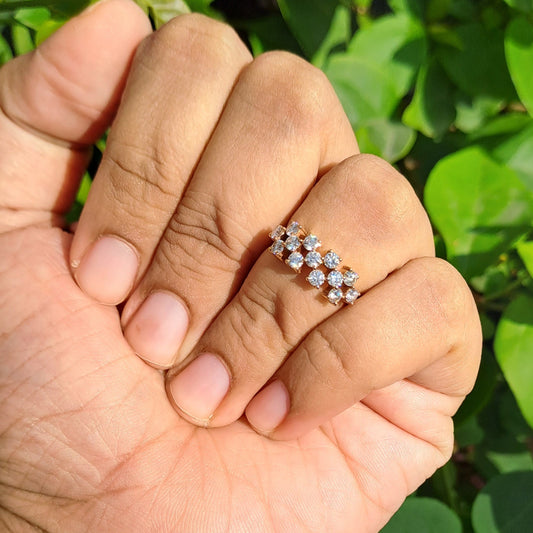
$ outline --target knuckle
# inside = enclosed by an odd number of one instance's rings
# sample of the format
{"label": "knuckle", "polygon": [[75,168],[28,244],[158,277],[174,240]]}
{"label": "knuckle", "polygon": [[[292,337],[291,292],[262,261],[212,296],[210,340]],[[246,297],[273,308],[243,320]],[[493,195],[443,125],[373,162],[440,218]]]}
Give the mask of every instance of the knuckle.
{"label": "knuckle", "polygon": [[364,198],[367,211],[372,217],[374,222],[369,237],[373,239],[396,238],[407,234],[411,243],[420,243],[426,254],[430,253],[433,248],[433,239],[431,225],[422,204],[408,180],[404,177],[390,165],[378,157],[370,154],[361,154],[350,157],[341,164],[341,168],[345,171],[340,173],[344,180],[343,186],[346,194],[354,198]]}
{"label": "knuckle", "polygon": [[184,252],[200,272],[209,269],[209,274],[233,274],[241,268],[243,256],[247,249],[241,227],[206,193],[195,193],[190,192],[183,198],[176,213],[169,222],[165,238],[173,248],[178,248],[180,252]]}
{"label": "knuckle", "polygon": [[142,186],[148,200],[154,192],[159,196],[174,197],[176,193],[175,189],[177,180],[173,177],[173,173],[158,155],[152,151],[125,144],[113,139],[113,150],[108,150],[103,158],[109,173],[109,178],[114,188],[125,190],[133,184]]}
{"label": "knuckle", "polygon": [[313,330],[302,345],[304,351],[304,355],[308,363],[315,371],[318,380],[328,379],[329,386],[333,380],[335,387],[342,388],[348,390],[354,390],[355,373],[353,367],[351,355],[354,351],[354,346],[336,329],[338,328],[330,328],[318,327]]}
{"label": "knuckle", "polygon": [[265,364],[269,359],[273,362],[277,362],[279,358],[279,353],[283,353],[289,348],[285,342],[283,336],[275,318],[276,314],[275,294],[267,287],[254,284],[246,284],[238,294],[231,306],[227,317],[228,325],[238,341],[238,345],[243,352],[245,356],[249,356],[247,364],[247,372],[258,378],[263,377]]}
{"label": "knuckle", "polygon": [[149,64],[153,64],[153,60],[161,61],[161,57],[171,56],[175,58],[180,57],[184,59],[211,65],[215,62],[231,62],[233,58],[240,60],[244,57],[249,58],[249,52],[233,28],[227,24],[212,19],[206,16],[196,13],[179,16],[171,20],[144,40],[139,48],[138,56]]}
{"label": "knuckle", "polygon": [[408,275],[413,278],[413,286],[417,286],[417,291],[420,295],[421,301],[428,301],[428,306],[432,311],[436,327],[443,331],[448,331],[451,336],[449,340],[450,349],[458,341],[455,337],[459,331],[463,331],[465,325],[472,325],[472,317],[478,317],[471,291],[459,272],[450,263],[438,258],[420,258],[410,261],[406,266]]}
{"label": "knuckle", "polygon": [[[105,171],[107,185],[105,189],[110,197],[104,199],[113,204],[117,210],[124,212],[133,220],[141,220],[145,223],[152,223],[158,227],[162,217],[167,218],[169,210],[174,210],[175,198],[173,180],[169,178],[164,166],[160,164],[147,153],[140,150],[127,149],[129,150],[108,150],[105,155],[102,167]],[[144,205],[149,206],[149,209],[139,209],[140,199]]]}
{"label": "knuckle", "polygon": [[243,73],[240,84],[237,90],[239,94],[248,93],[248,99],[252,98],[254,102],[259,102],[267,113],[275,112],[277,117],[292,128],[296,128],[300,134],[302,128],[311,131],[316,131],[317,127],[327,119],[326,111],[332,102],[337,102],[334,90],[323,72],[302,59],[288,52],[275,51],[262,54],[253,61]]}

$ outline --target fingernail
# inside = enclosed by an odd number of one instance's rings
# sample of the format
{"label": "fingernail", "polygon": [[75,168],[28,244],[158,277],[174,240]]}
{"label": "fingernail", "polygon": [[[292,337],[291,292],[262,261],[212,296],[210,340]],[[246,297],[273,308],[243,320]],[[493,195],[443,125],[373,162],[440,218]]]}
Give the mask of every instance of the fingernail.
{"label": "fingernail", "polygon": [[207,422],[228,392],[230,384],[230,377],[225,366],[216,355],[205,353],[200,355],[195,359],[171,381],[169,386],[170,392],[178,408],[193,419]]}
{"label": "fingernail", "polygon": [[246,416],[250,424],[259,432],[267,434],[271,432],[281,424],[287,415],[290,405],[290,400],[288,392],[284,384],[280,380],[276,380],[259,392],[250,402],[245,410]]}
{"label": "fingernail", "polygon": [[185,336],[188,327],[189,317],[186,307],[178,298],[168,292],[155,292],[150,294],[127,324],[124,333],[126,339],[135,352],[142,358],[155,366],[167,368],[173,364],[176,354]]}
{"label": "fingernail", "polygon": [[132,288],[138,269],[138,257],[134,249],[124,241],[115,237],[104,236],[93,243],[82,259],[74,275],[81,289],[87,294],[103,304],[115,305],[124,300]]}

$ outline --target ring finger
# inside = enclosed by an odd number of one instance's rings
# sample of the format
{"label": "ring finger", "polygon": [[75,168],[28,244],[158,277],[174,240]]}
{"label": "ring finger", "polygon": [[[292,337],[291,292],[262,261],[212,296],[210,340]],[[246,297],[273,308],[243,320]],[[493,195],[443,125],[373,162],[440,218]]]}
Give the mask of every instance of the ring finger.
{"label": "ring finger", "polygon": [[[209,328],[185,362],[169,373],[169,391],[179,410],[196,423],[216,426],[228,424],[241,416],[246,405],[311,330],[335,312],[336,308],[319,295],[305,279],[310,269],[304,266],[302,273],[296,274],[266,251],[261,255],[233,300],[224,309]],[[357,290],[366,291],[414,258],[434,255],[433,239],[430,224],[426,214],[408,182],[388,164],[373,156],[360,155],[348,159],[334,168],[314,187],[292,217],[322,240],[322,258],[330,248],[344,258],[343,265],[349,265],[358,273]]]}

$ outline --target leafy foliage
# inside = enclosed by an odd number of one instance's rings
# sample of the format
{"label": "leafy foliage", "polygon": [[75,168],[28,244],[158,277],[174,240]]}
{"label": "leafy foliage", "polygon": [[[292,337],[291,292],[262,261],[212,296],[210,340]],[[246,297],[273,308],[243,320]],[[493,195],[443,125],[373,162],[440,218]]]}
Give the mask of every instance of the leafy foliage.
{"label": "leafy foliage", "polygon": [[[476,297],[482,321],[485,344],[479,376],[475,388],[456,415],[456,449],[453,460],[435,474],[401,509],[384,530],[390,533],[409,531],[433,531],[486,533],[530,530],[533,516],[533,229],[533,0],[284,0],[240,3],[242,12],[229,0],[138,0],[157,28],[171,17],[191,10],[226,19],[238,29],[255,55],[278,47],[301,55],[326,72],[336,90],[359,140],[362,151],[374,153],[396,164],[423,198],[435,228],[438,253],[453,263],[468,281]],[[74,13],[89,4],[88,0],[0,0],[0,64],[40,43]],[[105,138],[97,146],[93,163],[84,179],[72,217],[76,217],[86,197],[91,179],[105,145]]]}

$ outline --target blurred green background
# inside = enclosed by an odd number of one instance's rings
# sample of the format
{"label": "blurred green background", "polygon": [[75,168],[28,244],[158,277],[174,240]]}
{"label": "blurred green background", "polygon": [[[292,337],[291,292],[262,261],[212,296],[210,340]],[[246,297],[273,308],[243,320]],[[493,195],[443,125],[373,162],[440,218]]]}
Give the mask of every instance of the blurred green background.
{"label": "blurred green background", "polygon": [[[376,154],[393,163],[408,177],[429,212],[434,228],[438,255],[453,263],[468,281],[476,299],[483,324],[484,350],[478,383],[455,417],[456,445],[452,459],[410,497],[383,531],[390,533],[493,533],[527,533],[533,531],[533,54],[533,0],[155,0],[137,0],[157,28],[177,14],[196,10],[231,23],[255,55],[271,49],[285,49],[301,55],[326,73],[338,93],[357,136],[362,151]],[[31,50],[89,2],[81,0],[0,0],[0,64]],[[71,219],[77,218],[106,143],[104,138],[96,145],[95,156],[83,181]]]}

